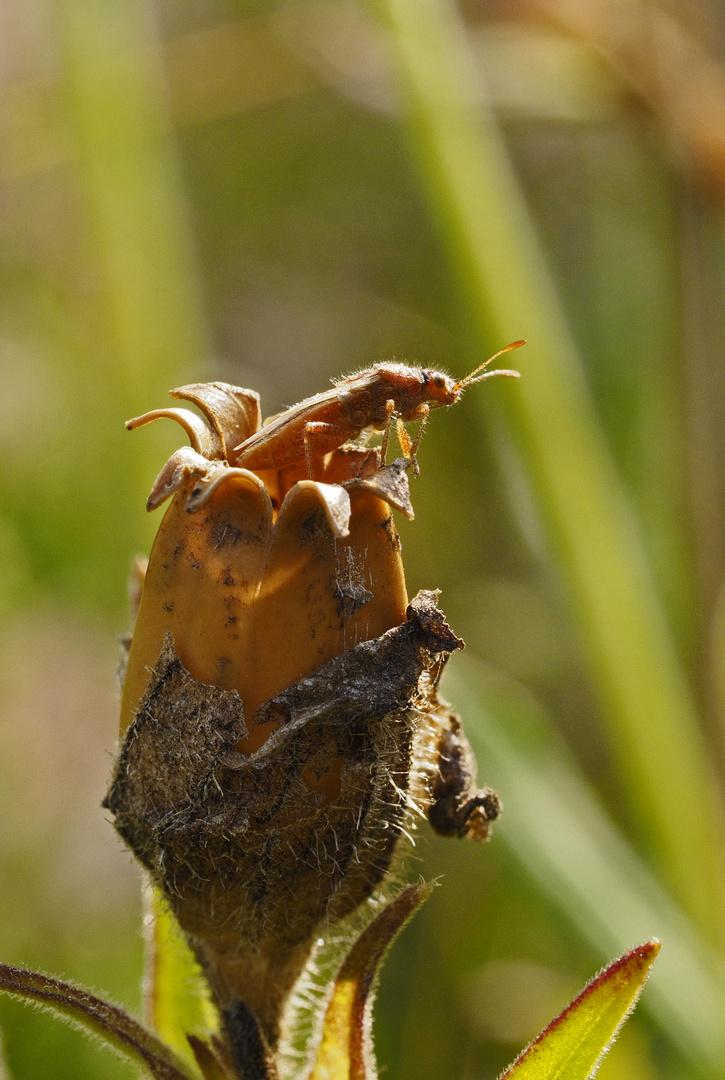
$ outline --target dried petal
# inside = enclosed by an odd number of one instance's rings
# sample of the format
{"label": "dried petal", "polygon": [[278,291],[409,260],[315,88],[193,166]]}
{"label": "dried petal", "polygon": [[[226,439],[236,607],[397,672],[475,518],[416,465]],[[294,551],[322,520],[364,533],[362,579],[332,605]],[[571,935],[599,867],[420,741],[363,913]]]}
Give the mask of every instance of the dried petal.
{"label": "dried petal", "polygon": [[349,526],[351,514],[351,505],[349,496],[346,490],[339,485],[310,481],[302,481],[294,487],[299,490],[309,486],[313,489],[323,508],[329,526],[335,538],[342,539],[349,535]]}
{"label": "dried petal", "polygon": [[254,391],[223,382],[214,382],[189,384],[170,391],[170,396],[190,401],[201,409],[213,430],[217,433],[223,451],[222,456],[231,464],[235,464],[231,449],[239,442],[243,441],[259,430],[261,423],[260,399],[258,394]]}
{"label": "dried petal", "polygon": [[250,482],[244,477],[232,476],[202,513],[187,514],[185,504],[186,487],[175,496],[163,519],[152,549],[126,671],[121,706],[121,730],[129,726],[149,683],[149,671],[158,657],[168,632],[189,671],[198,681],[227,688],[241,688],[249,679],[248,657],[254,616],[253,605],[257,595],[271,541],[272,506],[263,484]]}
{"label": "dried petal", "polygon": [[366,488],[385,500],[392,508],[402,512],[410,521],[415,517],[411,501],[407,471],[414,462],[409,458],[399,458],[392,462],[390,466],[381,468],[368,476],[355,477],[346,481],[344,485],[349,491],[359,487]]}
{"label": "dried petal", "polygon": [[236,479],[266,494],[266,485],[253,473],[248,470],[229,467],[224,463],[213,463],[207,471],[199,476],[191,491],[186,494],[185,509],[188,514],[196,513],[202,509],[221,485],[232,479]]}
{"label": "dried petal", "polygon": [[224,459],[224,449],[223,444],[218,434],[208,421],[187,409],[170,407],[150,411],[125,423],[126,430],[134,430],[157,420],[167,418],[176,421],[186,432],[190,440],[191,446],[194,451],[208,460]]}
{"label": "dried petal", "polygon": [[152,511],[164,503],[171,495],[189,486],[189,482],[199,478],[214,475],[215,469],[218,471],[219,466],[190,447],[183,447],[171,455],[155,480],[146,503],[147,510]]}

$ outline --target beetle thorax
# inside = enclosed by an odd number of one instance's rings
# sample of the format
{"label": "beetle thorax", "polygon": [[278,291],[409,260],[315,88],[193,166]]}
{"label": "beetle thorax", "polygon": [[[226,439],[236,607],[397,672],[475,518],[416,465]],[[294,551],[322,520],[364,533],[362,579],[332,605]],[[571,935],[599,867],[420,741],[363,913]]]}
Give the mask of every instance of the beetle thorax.
{"label": "beetle thorax", "polygon": [[[432,407],[452,404],[458,400],[459,394],[456,385],[450,377],[438,371],[394,363],[385,363],[374,366],[379,379],[376,397],[378,406],[383,405],[388,400],[394,400],[396,414],[403,420],[415,418],[420,415],[420,407],[426,403]],[[375,411],[380,414],[377,419],[383,419],[379,408]]]}

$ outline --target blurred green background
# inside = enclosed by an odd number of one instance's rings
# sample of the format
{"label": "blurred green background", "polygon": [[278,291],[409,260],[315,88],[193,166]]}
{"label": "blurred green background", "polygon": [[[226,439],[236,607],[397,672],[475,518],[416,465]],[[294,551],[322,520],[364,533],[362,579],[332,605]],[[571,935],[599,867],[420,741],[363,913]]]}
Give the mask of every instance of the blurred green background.
{"label": "blurred green background", "polygon": [[[442,604],[468,652],[454,659],[444,690],[461,710],[484,781],[498,787],[507,812],[485,850],[419,834],[412,871],[443,882],[389,958],[375,1016],[380,1063],[395,1080],[491,1079],[604,962],[638,941],[660,935],[664,947],[637,1013],[601,1069],[605,1079],[725,1076],[725,863],[722,836],[725,699],[725,376],[721,359],[725,324],[725,66],[725,10],[713,0],[466,0],[457,8],[447,0],[0,0],[0,566],[0,958],[79,980],[138,1010],[142,946],[137,874],[100,810],[116,732],[115,636],[128,628],[126,577],[131,556],[148,549],[159,518],[145,516],[145,493],[179,435],[170,424],[127,435],[122,420],[164,403],[170,386],[213,377],[259,389],[267,415],[327,387],[329,378],[392,356],[465,374],[496,349],[522,336],[530,343],[510,360],[524,376],[473,388],[459,406],[434,416],[422,445],[413,523],[399,522],[411,589],[442,587]],[[0,999],[8,1077],[24,1080],[131,1076],[130,1070],[49,1019]]]}

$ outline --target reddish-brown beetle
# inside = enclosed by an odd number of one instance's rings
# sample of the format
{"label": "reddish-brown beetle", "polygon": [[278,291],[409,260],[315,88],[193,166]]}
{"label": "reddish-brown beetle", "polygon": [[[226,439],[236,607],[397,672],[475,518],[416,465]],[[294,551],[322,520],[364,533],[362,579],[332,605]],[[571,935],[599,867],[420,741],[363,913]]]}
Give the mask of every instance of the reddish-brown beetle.
{"label": "reddish-brown beetle", "polygon": [[[518,377],[518,372],[510,370],[485,370],[496,358],[526,343],[520,339],[502,349],[458,382],[442,372],[390,362],[377,363],[371,368],[340,379],[331,389],[307,399],[280,414],[234,449],[234,465],[254,471],[287,469],[305,460],[309,477],[313,476],[314,462],[358,436],[367,429],[383,431],[382,458],[384,462],[392,421],[396,420],[402,451],[414,462],[429,409],[456,403],[466,388],[484,379],[500,375]],[[413,441],[408,436],[403,424],[420,419],[421,425]]]}

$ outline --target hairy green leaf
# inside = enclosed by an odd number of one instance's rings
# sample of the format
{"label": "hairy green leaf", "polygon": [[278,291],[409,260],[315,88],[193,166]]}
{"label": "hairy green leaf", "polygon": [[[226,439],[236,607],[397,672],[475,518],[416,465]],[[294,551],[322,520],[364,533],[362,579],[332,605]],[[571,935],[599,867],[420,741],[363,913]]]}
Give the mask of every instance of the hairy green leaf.
{"label": "hairy green leaf", "polygon": [[324,1020],[322,1040],[309,1080],[375,1080],[377,1074],[372,1048],[372,1007],[377,979],[383,959],[395,938],[420,905],[426,900],[433,888],[431,884],[424,883],[408,886],[388,904],[358,938],[338,973]]}
{"label": "hairy green leaf", "polygon": [[202,1037],[216,1029],[218,1023],[201,970],[174,916],[156,888],[148,883],[145,894],[145,952],[144,1003],[146,1021],[174,1051],[196,1070],[197,1059],[190,1046],[187,1036],[191,1033]]}
{"label": "hairy green leaf", "polygon": [[143,1067],[156,1080],[194,1080],[194,1074],[188,1072],[172,1050],[123,1010],[81,989],[42,974],[5,965],[0,965],[0,989],[27,1001],[34,1002],[98,1038],[109,1047]]}
{"label": "hairy green leaf", "polygon": [[624,954],[593,979],[582,992],[522,1053],[500,1078],[516,1080],[586,1080],[594,1071],[638,999],[652,964],[660,949],[660,941],[654,939]]}

